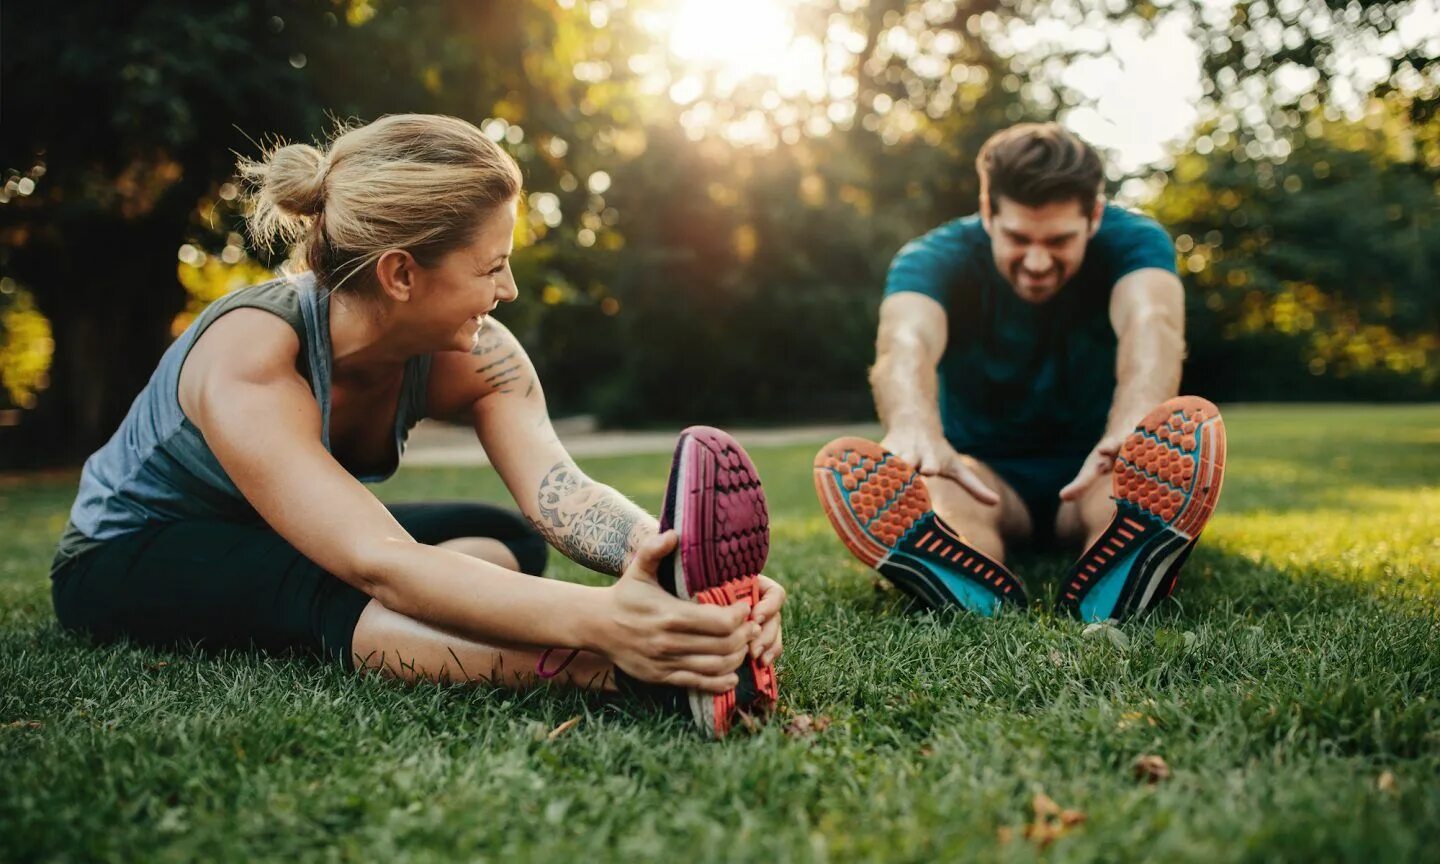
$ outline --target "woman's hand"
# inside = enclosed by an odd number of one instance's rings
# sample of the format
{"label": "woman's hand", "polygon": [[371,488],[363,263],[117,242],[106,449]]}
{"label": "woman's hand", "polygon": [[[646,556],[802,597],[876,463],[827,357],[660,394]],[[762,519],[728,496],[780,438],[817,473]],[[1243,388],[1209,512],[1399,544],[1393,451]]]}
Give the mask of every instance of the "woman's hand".
{"label": "woman's hand", "polygon": [[759,634],[751,640],[749,647],[750,655],[764,663],[772,664],[782,655],[781,609],[787,598],[787,592],[780,584],[762,574],[758,579],[760,587],[760,598],[753,609],[752,620],[760,626]]}
{"label": "woman's hand", "polygon": [[[656,575],[660,561],[677,547],[678,535],[672,530],[646,539],[617,583],[603,590],[607,600],[592,640],[594,647],[627,673],[642,681],[723,693],[738,685],[737,669],[744,661],[751,642],[763,637],[763,626],[750,619],[750,604],[739,602],[723,607],[687,602],[670,595],[659,586]],[[774,617],[778,648],[778,605]]]}

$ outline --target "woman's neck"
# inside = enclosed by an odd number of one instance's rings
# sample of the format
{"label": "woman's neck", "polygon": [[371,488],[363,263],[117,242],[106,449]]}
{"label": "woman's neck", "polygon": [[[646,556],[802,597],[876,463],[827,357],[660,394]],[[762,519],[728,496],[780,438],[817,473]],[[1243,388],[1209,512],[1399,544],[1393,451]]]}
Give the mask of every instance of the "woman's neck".
{"label": "woman's neck", "polygon": [[391,319],[375,300],[337,295],[330,296],[328,313],[332,356],[332,378],[365,381],[391,377],[412,356],[420,353],[417,346],[411,345],[396,328],[385,326]]}

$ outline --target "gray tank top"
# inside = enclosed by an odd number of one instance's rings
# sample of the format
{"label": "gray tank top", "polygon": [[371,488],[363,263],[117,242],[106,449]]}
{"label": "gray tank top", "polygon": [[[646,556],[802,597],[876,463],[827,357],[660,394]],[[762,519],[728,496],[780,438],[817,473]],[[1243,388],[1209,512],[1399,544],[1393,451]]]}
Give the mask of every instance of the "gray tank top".
{"label": "gray tank top", "polygon": [[[177,399],[180,370],[193,344],[218,318],[237,308],[259,308],[284,319],[301,340],[297,368],[309,380],[322,415],[321,442],[329,451],[332,355],[329,327],[329,292],[316,289],[313,275],[307,273],[240,289],[213,302],[172,344],[112,438],[84,463],[78,493],[53,566],[57,567],[95,545],[157,522],[206,519],[259,524],[260,518],[227,475],[198,430],[183,413]],[[394,430],[395,460],[383,474],[357,477],[364,482],[379,482],[395,472],[410,429],[424,416],[430,356],[412,357],[406,364]]]}

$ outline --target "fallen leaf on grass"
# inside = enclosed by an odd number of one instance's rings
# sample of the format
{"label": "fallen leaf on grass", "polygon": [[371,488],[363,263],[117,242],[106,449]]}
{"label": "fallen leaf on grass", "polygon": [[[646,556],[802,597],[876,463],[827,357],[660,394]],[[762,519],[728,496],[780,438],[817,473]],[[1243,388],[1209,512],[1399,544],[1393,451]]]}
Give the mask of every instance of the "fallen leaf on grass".
{"label": "fallen leaf on grass", "polygon": [[1061,809],[1057,803],[1041,790],[1033,796],[1031,804],[1034,814],[1037,819],[1044,817],[1056,816],[1060,813]]}
{"label": "fallen leaf on grass", "polygon": [[1154,717],[1147,715],[1140,711],[1131,711],[1123,713],[1117,722],[1117,729],[1124,730],[1143,722],[1147,723],[1151,726],[1156,726],[1157,722]]}
{"label": "fallen leaf on grass", "polygon": [[1082,632],[1082,638],[1105,638],[1117,650],[1123,653],[1129,649],[1130,645],[1129,637],[1122,631],[1108,622],[1096,622],[1086,626]]}
{"label": "fallen leaf on grass", "polygon": [[570,730],[580,723],[581,719],[581,715],[576,715],[562,723],[548,733],[546,740],[553,741]]}
{"label": "fallen leaf on grass", "polygon": [[1161,756],[1152,754],[1142,754],[1136,758],[1132,764],[1132,768],[1135,778],[1153,785],[1170,777],[1171,772],[1167,763]]}
{"label": "fallen leaf on grass", "polygon": [[763,725],[761,719],[746,711],[741,710],[737,712],[740,725],[748,734],[755,734],[759,732]]}
{"label": "fallen leaf on grass", "polygon": [[824,731],[830,724],[831,720],[829,716],[823,715],[817,718],[813,718],[807,714],[796,714],[786,725],[784,731],[787,736],[793,738],[807,738]]}
{"label": "fallen leaf on grass", "polygon": [[158,661],[154,663],[149,664],[147,668],[153,671],[161,669],[166,667],[170,664],[166,661]]}
{"label": "fallen leaf on grass", "polygon": [[[1031,805],[1034,815],[1033,821],[1024,827],[1023,836],[1041,848],[1046,847],[1086,820],[1086,814],[1076,809],[1063,808],[1041,790],[1032,797]],[[1014,839],[1015,833],[1011,826],[999,826],[997,830],[997,839],[1002,843],[1007,843]]]}
{"label": "fallen leaf on grass", "polygon": [[1179,632],[1159,627],[1154,634],[1154,641],[1157,646],[1165,649],[1189,652],[1198,644],[1198,637],[1194,632],[1190,631]]}
{"label": "fallen leaf on grass", "polygon": [[42,728],[43,724],[39,721],[27,720],[17,720],[4,724],[4,728],[15,728],[38,729]]}
{"label": "fallen leaf on grass", "polygon": [[1376,787],[1379,791],[1390,793],[1396,791],[1396,779],[1394,773],[1389,770],[1385,770],[1378,777],[1376,783]]}
{"label": "fallen leaf on grass", "polygon": [[1081,811],[1073,809],[1063,809],[1059,815],[1060,820],[1063,826],[1070,827],[1084,822],[1087,818],[1086,814]]}

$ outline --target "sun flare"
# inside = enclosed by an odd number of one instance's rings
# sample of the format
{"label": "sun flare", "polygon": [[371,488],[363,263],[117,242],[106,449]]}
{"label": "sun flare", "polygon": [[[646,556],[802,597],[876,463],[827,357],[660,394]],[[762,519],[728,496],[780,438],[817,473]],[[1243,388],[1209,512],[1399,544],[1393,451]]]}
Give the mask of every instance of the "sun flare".
{"label": "sun flare", "polygon": [[669,47],[676,57],[694,66],[742,78],[758,75],[774,75],[783,68],[793,37],[791,11],[785,0],[729,0],[723,3],[712,0],[678,0],[669,34]]}

